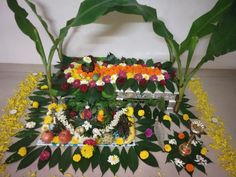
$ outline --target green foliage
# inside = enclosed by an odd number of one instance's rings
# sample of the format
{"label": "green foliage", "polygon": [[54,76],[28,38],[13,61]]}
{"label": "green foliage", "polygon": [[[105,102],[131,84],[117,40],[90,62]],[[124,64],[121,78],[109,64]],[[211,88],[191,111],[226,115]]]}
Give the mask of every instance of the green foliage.
{"label": "green foliage", "polygon": [[72,147],[67,147],[63,153],[62,153],[59,163],[59,169],[64,175],[64,172],[68,169],[71,164],[72,158],[71,160],[72,152]]}

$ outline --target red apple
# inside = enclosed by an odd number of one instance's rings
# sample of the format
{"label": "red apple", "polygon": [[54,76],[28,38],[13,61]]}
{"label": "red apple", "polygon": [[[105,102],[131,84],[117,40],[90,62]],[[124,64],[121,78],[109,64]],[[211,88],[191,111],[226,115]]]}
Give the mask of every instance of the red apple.
{"label": "red apple", "polygon": [[62,130],[59,134],[59,139],[62,144],[65,144],[71,141],[72,137],[69,130]]}
{"label": "red apple", "polygon": [[52,141],[54,136],[52,132],[50,131],[46,131],[42,133],[41,136],[41,140],[45,143],[50,143]]}

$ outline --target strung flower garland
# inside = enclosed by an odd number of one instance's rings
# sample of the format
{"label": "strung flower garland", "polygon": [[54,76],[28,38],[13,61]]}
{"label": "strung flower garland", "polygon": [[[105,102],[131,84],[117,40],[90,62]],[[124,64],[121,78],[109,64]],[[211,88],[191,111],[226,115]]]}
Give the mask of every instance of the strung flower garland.
{"label": "strung flower garland", "polygon": [[193,94],[194,94],[197,99],[196,109],[198,110],[201,115],[201,116],[205,123],[208,130],[207,133],[213,140],[213,141],[210,145],[213,149],[217,150],[221,153],[218,157],[220,164],[229,174],[231,176],[235,177],[236,175],[236,151],[233,147],[231,141],[231,136],[227,134],[226,135],[224,123],[221,118],[214,115],[214,111],[213,106],[209,104],[208,97],[207,93],[203,90],[201,82],[199,78],[198,79],[192,80],[189,84],[189,88]]}
{"label": "strung flower garland", "polygon": [[[0,124],[0,128],[1,132],[0,137],[0,173],[6,175],[5,171],[6,165],[5,165],[3,160],[5,152],[7,151],[11,141],[10,138],[15,135],[18,131],[24,127],[24,126],[20,120],[20,118],[24,115],[25,115],[26,111],[30,104],[30,100],[28,98],[32,92],[32,91],[36,89],[38,82],[38,81],[42,79],[42,73],[38,73],[36,74],[29,74],[25,79],[25,80],[20,83],[18,91],[16,91],[13,97],[9,99],[7,104],[5,108],[3,109],[3,113],[2,118]],[[23,156],[28,152],[26,151],[23,146],[22,149],[19,149],[19,154]],[[36,103],[33,105],[36,106]]]}

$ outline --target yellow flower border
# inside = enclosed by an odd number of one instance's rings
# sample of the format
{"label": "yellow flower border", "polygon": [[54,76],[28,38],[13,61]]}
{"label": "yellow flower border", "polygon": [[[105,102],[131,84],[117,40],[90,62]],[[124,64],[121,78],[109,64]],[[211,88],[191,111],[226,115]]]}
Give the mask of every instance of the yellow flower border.
{"label": "yellow flower border", "polygon": [[221,166],[227,171],[230,176],[235,177],[236,177],[236,151],[232,145],[231,140],[232,142],[232,140],[231,136],[226,133],[224,124],[221,118],[217,116],[215,116],[213,106],[209,103],[207,94],[203,89],[200,79],[201,78],[196,78],[198,79],[191,80],[188,86],[189,86],[190,91],[193,93],[197,100],[196,106],[196,110],[200,113],[201,117],[201,119],[205,122],[207,129],[207,134],[211,137],[213,141],[210,145],[211,147],[219,152],[218,158],[218,162],[219,160]]}
{"label": "yellow flower border", "polygon": [[[27,75],[25,79],[24,80],[20,82],[18,90],[15,92],[13,97],[9,99],[7,104],[5,108],[4,108],[2,112],[2,116],[0,120],[0,169],[0,173],[4,175],[8,175],[5,171],[6,167],[6,164],[4,164],[4,157],[5,153],[10,145],[11,141],[11,137],[15,135],[18,131],[24,127],[23,123],[20,120],[25,114],[30,104],[30,100],[28,98],[32,92],[32,91],[36,89],[38,82],[38,81],[42,79],[42,73],[40,72],[41,73]],[[14,114],[9,113],[13,110],[17,110],[18,111]]]}

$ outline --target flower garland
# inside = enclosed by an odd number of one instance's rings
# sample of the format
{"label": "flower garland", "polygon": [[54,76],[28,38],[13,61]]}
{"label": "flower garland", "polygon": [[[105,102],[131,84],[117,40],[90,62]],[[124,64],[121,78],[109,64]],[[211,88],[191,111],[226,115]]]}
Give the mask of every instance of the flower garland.
{"label": "flower garland", "polygon": [[215,116],[213,106],[209,104],[208,97],[207,93],[203,90],[201,82],[199,78],[193,80],[189,83],[189,87],[191,91],[195,96],[197,99],[196,109],[200,112],[202,119],[204,120],[208,130],[208,134],[213,140],[213,141],[210,145],[213,149],[217,150],[220,152],[220,156],[218,156],[218,161],[219,159],[220,164],[229,174],[231,176],[235,177],[236,175],[236,151],[233,147],[231,141],[231,136],[227,134],[226,133],[224,124],[220,117]]}
{"label": "flower garland", "polygon": [[0,173],[6,175],[5,168],[6,170],[6,164],[4,164],[4,155],[10,145],[11,141],[10,138],[15,135],[18,131],[24,127],[24,125],[19,121],[22,116],[25,115],[27,108],[29,107],[30,101],[28,98],[32,91],[37,87],[38,81],[42,79],[42,73],[36,73],[34,74],[29,74],[25,79],[25,80],[20,83],[18,91],[16,91],[13,97],[8,100],[7,106],[3,109],[3,113],[2,118],[0,124],[0,128],[1,132],[0,137]]}

